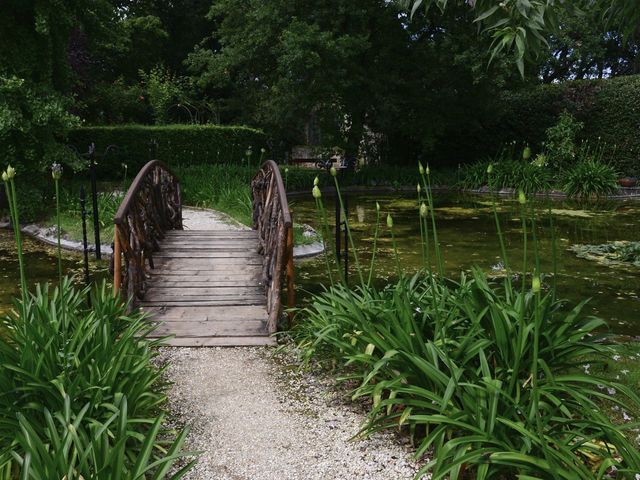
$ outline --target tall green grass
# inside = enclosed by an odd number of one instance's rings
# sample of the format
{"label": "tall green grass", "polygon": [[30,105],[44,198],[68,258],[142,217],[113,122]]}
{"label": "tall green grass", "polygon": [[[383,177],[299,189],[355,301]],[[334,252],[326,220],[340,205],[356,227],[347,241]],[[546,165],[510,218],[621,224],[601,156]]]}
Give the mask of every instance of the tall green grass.
{"label": "tall green grass", "polygon": [[[441,261],[431,192],[430,171],[421,168],[419,207],[424,247],[429,244],[435,259],[425,253],[425,270],[410,278],[400,273],[398,281],[381,289],[372,288],[369,281],[350,288],[344,281],[336,281],[297,313],[299,317],[292,335],[305,358],[341,366],[344,377],[357,383],[353,396],[371,399],[369,421],[360,434],[366,434],[382,429],[401,428],[414,438],[417,458],[428,458],[418,477],[430,472],[436,478],[604,479],[616,469],[618,478],[633,478],[640,469],[640,455],[635,444],[626,435],[633,425],[614,425],[606,411],[610,405],[636,411],[640,398],[627,386],[587,373],[580,368],[585,359],[608,358],[614,351],[605,343],[604,322],[583,313],[586,300],[570,308],[556,296],[554,284],[547,285],[539,267],[535,218],[521,192],[523,239],[536,258],[530,272],[525,253],[520,273],[511,260],[506,280],[491,281],[479,268],[455,281],[444,277],[439,268]],[[496,224],[505,262],[507,255],[496,215]],[[388,222],[389,235],[393,235],[393,221]],[[487,171],[488,179],[494,174],[491,168]],[[313,190],[318,201],[322,193]],[[372,262],[369,275],[376,270]],[[336,262],[326,262],[329,269]]]}
{"label": "tall green grass", "polygon": [[212,208],[228,214],[245,225],[252,225],[252,201],[250,184],[258,169],[257,165],[246,164],[242,165],[200,165],[182,166],[177,169],[176,173],[180,179],[184,204],[199,207]]}

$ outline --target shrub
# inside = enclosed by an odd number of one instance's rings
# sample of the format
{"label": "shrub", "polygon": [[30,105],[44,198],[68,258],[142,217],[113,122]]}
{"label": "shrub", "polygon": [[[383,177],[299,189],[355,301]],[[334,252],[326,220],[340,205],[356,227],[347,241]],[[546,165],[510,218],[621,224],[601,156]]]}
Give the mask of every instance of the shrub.
{"label": "shrub", "polygon": [[[461,188],[470,189],[478,189],[489,186],[492,190],[498,191],[504,189],[522,190],[527,193],[533,193],[547,191],[552,187],[553,177],[550,169],[536,161],[529,162],[522,160],[513,160],[501,158],[494,160],[474,163],[462,167],[458,184]],[[490,164],[494,168],[490,179],[487,171]]]}
{"label": "shrub", "polygon": [[536,150],[540,150],[546,138],[546,130],[558,123],[559,115],[565,110],[585,125],[576,140],[584,139],[599,140],[610,147],[606,160],[625,175],[640,175],[640,137],[637,133],[640,123],[640,111],[637,107],[640,102],[640,74],[607,79],[574,81],[531,88],[527,86],[520,91],[503,93],[492,116],[484,119],[482,128],[470,129],[470,133],[451,132],[435,145],[433,155],[446,155],[447,162],[469,162],[494,155],[498,145],[505,144],[515,139],[529,144]]}
{"label": "shrub", "polygon": [[257,152],[266,145],[266,137],[261,131],[243,126],[195,125],[169,125],[163,126],[124,125],[120,126],[86,127],[71,130],[68,141],[80,151],[86,151],[88,145],[94,142],[99,153],[109,145],[118,145],[118,149],[112,152],[104,159],[99,161],[98,170],[101,176],[120,178],[123,164],[127,164],[129,172],[133,175],[149,160],[157,158],[174,167],[182,165],[199,164],[241,163],[247,159],[245,153],[248,147],[253,147],[253,151]]}
{"label": "shrub", "polygon": [[575,120],[575,117],[566,111],[563,111],[560,115],[557,123],[546,130],[546,136],[545,147],[548,160],[554,168],[559,169],[567,168],[575,163],[577,151],[576,140],[578,135],[583,128],[584,124]]}
{"label": "shrub", "polygon": [[141,71],[140,74],[152,108],[154,121],[157,125],[169,123],[169,111],[172,105],[180,101],[184,94],[186,87],[186,80],[175,75],[162,66],[156,66],[147,73]]}
{"label": "shrub", "polygon": [[600,198],[618,191],[617,179],[618,175],[613,167],[597,160],[588,159],[580,162],[571,168],[565,173],[564,180],[564,190],[567,195],[574,198],[585,200],[593,198]]}
{"label": "shrub", "polygon": [[[37,287],[35,294],[28,296],[26,303],[16,305],[16,313],[12,313],[1,321],[0,352],[3,366],[0,373],[0,469],[10,458],[19,463],[31,463],[30,470],[22,478],[62,478],[70,471],[81,468],[83,478],[114,478],[105,473],[119,471],[127,478],[143,478],[125,474],[146,467],[158,459],[161,464],[176,459],[162,453],[174,436],[165,431],[162,438],[157,436],[162,419],[159,412],[166,400],[166,385],[158,368],[152,363],[159,341],[148,340],[147,336],[153,327],[140,313],[127,314],[128,306],[115,297],[105,283],[92,295],[92,308],[86,305],[87,289],[75,289],[66,279],[61,290],[52,290],[46,285]],[[60,424],[73,420],[76,434],[68,439]],[[184,436],[180,435],[177,440],[179,446]]]}
{"label": "shrub", "polygon": [[[611,355],[610,347],[603,345],[597,332],[604,322],[581,314],[586,301],[569,311],[551,292],[541,296],[491,284],[478,269],[469,280],[464,276],[457,283],[422,273],[382,289],[362,288],[352,291],[340,284],[315,297],[311,305],[299,313],[305,319],[298,322],[294,337],[307,358],[347,364],[348,377],[359,384],[353,396],[373,399],[370,422],[363,431],[404,427],[415,437],[418,458],[432,448],[431,461],[423,471],[431,470],[435,478],[458,478],[465,467],[476,478],[510,478],[515,474],[538,478],[602,478],[611,465],[634,473],[640,466],[640,455],[623,430],[612,424],[599,402],[606,401],[628,408],[627,401],[636,404],[640,400],[626,387],[574,371],[588,357]],[[532,366],[538,361],[540,374],[537,382],[532,377]],[[616,390],[616,396],[608,395],[597,386]]]}
{"label": "shrub", "polygon": [[0,165],[10,164],[22,171],[28,171],[39,179],[37,174],[46,172],[52,163],[66,163],[74,159],[59,142],[70,128],[78,124],[78,118],[66,112],[69,104],[67,99],[50,89],[32,84],[25,80],[14,76],[8,77],[0,75],[0,143],[3,147],[0,151]]}

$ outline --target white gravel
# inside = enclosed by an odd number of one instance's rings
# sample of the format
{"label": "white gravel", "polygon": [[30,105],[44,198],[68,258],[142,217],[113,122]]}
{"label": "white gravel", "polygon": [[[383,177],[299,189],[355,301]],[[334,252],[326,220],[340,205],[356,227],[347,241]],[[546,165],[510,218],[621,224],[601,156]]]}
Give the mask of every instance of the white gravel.
{"label": "white gravel", "polygon": [[191,207],[183,207],[182,213],[183,219],[183,228],[186,230],[246,230],[250,228],[245,226],[226,214],[215,210],[207,209],[199,209]]}
{"label": "white gravel", "polygon": [[[190,428],[186,449],[202,452],[195,467],[187,476],[188,480],[406,480],[414,478],[417,467],[406,441],[391,433],[380,433],[362,440],[351,440],[359,431],[364,422],[364,416],[357,406],[344,402],[344,393],[327,377],[301,372],[290,354],[274,358],[270,348],[175,348],[165,347],[160,350],[160,361],[168,364],[167,379],[174,384],[169,392],[169,408],[176,423]],[[247,228],[220,212],[183,208],[184,229],[201,230],[223,230]]]}
{"label": "white gravel", "polygon": [[359,430],[365,418],[357,406],[343,402],[344,393],[334,387],[332,381],[320,375],[307,374],[271,356],[272,348],[222,348],[194,349],[165,347],[161,349],[161,361],[168,362],[167,377],[174,384],[169,393],[170,409],[176,421],[190,427],[187,449],[202,451],[197,466],[185,477],[191,480],[325,480],[330,479],[353,480],[400,480],[413,478],[417,468],[406,440],[390,432],[376,434],[366,439],[350,440]]}

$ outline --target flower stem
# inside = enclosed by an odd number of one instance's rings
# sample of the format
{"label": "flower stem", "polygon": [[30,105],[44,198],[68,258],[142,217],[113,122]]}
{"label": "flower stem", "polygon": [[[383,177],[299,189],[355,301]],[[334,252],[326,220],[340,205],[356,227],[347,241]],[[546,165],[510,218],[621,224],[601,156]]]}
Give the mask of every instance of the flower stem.
{"label": "flower stem", "polygon": [[17,199],[14,180],[10,179],[5,185],[9,202],[11,219],[14,227],[14,234],[16,241],[21,287],[21,293],[24,309],[26,305],[27,295],[27,284],[24,264],[22,243],[17,203]]}
{"label": "flower stem", "polygon": [[59,287],[62,293],[62,271],[61,248],[61,232],[60,209],[59,182],[59,180],[55,179],[54,183],[55,183],[56,209],[57,236],[57,249],[58,265]]}
{"label": "flower stem", "polygon": [[380,224],[380,212],[379,208],[376,208],[376,224],[374,236],[372,256],[367,284],[368,287],[370,287],[372,282],[373,274],[375,267],[375,263],[377,248],[377,243],[379,234]]}

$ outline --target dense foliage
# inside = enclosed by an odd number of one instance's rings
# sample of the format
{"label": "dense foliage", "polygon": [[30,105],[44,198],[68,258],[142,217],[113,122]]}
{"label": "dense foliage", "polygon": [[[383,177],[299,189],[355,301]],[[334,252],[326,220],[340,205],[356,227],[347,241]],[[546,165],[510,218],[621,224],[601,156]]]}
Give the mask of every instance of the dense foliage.
{"label": "dense foliage", "polygon": [[[436,478],[493,478],[518,474],[539,478],[602,479],[613,464],[629,473],[638,471],[640,459],[636,447],[610,420],[598,402],[611,402],[627,409],[640,401],[630,389],[574,370],[583,360],[614,353],[600,342],[596,331],[603,323],[581,313],[584,303],[567,312],[551,291],[543,295],[507,290],[476,271],[470,279],[463,276],[459,282],[441,280],[424,273],[378,290],[371,288],[350,290],[339,285],[316,297],[309,308],[302,311],[295,337],[304,354],[327,365],[334,363],[346,365],[344,376],[358,383],[353,396],[371,398],[370,422],[364,432],[401,427],[414,436],[419,458],[432,449],[426,470],[432,471]],[[541,373],[535,389],[532,383],[532,366],[537,360]],[[614,390],[618,395],[607,395],[597,385]],[[460,476],[466,469],[471,477]]]}
{"label": "dense foliage", "polygon": [[[450,137],[438,145],[437,150],[444,161],[448,158],[457,158],[463,160],[474,160],[480,157],[493,154],[498,146],[515,140],[527,143],[538,153],[549,146],[548,128],[556,127],[556,133],[564,130],[566,140],[567,129],[573,130],[572,135],[578,144],[583,140],[606,145],[603,160],[613,165],[619,173],[630,175],[640,175],[640,139],[637,134],[640,123],[640,112],[636,107],[640,102],[640,75],[604,80],[587,80],[542,86],[513,93],[502,93],[499,113],[479,130],[460,137]],[[582,123],[582,128],[576,128],[576,123],[560,122],[565,111],[574,116],[578,126]],[[567,162],[572,152],[566,150],[562,154]],[[559,136],[555,135],[551,139],[558,143]]]}
{"label": "dense foliage", "polygon": [[615,192],[618,188],[616,180],[618,176],[615,170],[610,166],[594,160],[588,159],[578,163],[570,170],[566,173],[564,183],[564,191],[571,197],[585,200],[593,197],[597,198],[601,198]]}
{"label": "dense foliage", "polygon": [[[448,1],[428,0],[387,2],[379,0],[312,2],[278,2],[187,0],[168,2],[157,0],[92,0],[88,2],[22,1],[11,0],[0,22],[0,77],[24,82],[23,89],[37,92],[43,112],[56,112],[61,104],[91,125],[134,123],[241,123],[262,128],[278,148],[271,150],[280,157],[292,145],[306,143],[343,147],[351,157],[360,149],[377,152],[375,157],[392,164],[424,155],[450,163],[467,161],[479,151],[489,154],[504,137],[513,138],[509,130],[487,135],[489,125],[504,125],[499,102],[494,101],[500,91],[511,91],[549,81],[621,75],[638,71],[637,6],[632,0],[580,0],[576,2],[507,0]],[[40,118],[40,125],[48,125],[52,137],[38,139],[46,150],[54,149],[53,140],[62,141],[72,119],[49,114]],[[12,138],[7,141],[14,159],[22,160],[23,145]],[[34,110],[23,98],[18,109]],[[619,148],[631,160],[625,141]],[[459,147],[455,149],[442,144],[443,138]],[[590,123],[586,122],[585,135],[592,135]]]}
{"label": "dense foliage", "polygon": [[86,301],[88,290],[74,288],[66,278],[61,289],[53,289],[46,285],[38,286],[34,295],[28,294],[26,303],[16,305],[16,312],[1,320],[0,353],[3,365],[0,374],[0,471],[20,471],[23,479],[78,478],[115,479],[179,478],[184,472],[171,476],[167,472],[183,454],[181,450],[186,432],[176,435],[164,429],[162,409],[166,399],[162,370],[153,364],[159,342],[146,339],[153,326],[139,313],[128,314],[126,305],[104,284],[91,295],[91,308]]}
{"label": "dense foliage", "polygon": [[[419,216],[424,269],[411,278],[403,275],[396,246],[393,217],[387,215],[387,225],[393,244],[398,281],[381,289],[371,286],[380,219],[379,212],[368,280],[354,250],[354,259],[359,280],[350,288],[326,256],[329,282],[324,293],[315,295],[308,307],[301,309],[292,335],[305,359],[341,369],[344,378],[356,383],[352,397],[369,399],[370,420],[361,433],[365,434],[382,429],[403,429],[414,438],[417,458],[429,455],[418,476],[431,472],[433,478],[473,478],[602,479],[616,477],[633,479],[640,467],[640,454],[627,431],[632,427],[615,425],[607,413],[608,405],[627,410],[640,407],[640,398],[628,387],[579,369],[587,361],[599,361],[615,351],[602,340],[603,321],[582,313],[587,300],[571,308],[557,298],[553,277],[548,283],[540,271],[535,216],[528,208],[525,193],[519,195],[524,250],[521,269],[517,272],[507,253],[496,212],[495,216],[505,276],[491,281],[479,268],[457,281],[445,278],[431,192],[430,171],[421,167],[422,194],[418,192]],[[317,186],[312,190],[321,218],[325,218],[321,192]],[[534,264],[528,264],[527,242],[534,253]],[[330,239],[325,219],[323,227],[326,241]]]}
{"label": "dense foliage", "polygon": [[211,125],[166,125],[162,126],[122,125],[123,126],[85,127],[71,130],[68,141],[80,151],[86,151],[89,144],[95,143],[98,152],[102,151],[110,145],[117,146],[100,162],[99,169],[101,174],[121,179],[124,164],[134,176],[142,165],[151,159],[157,158],[172,166],[187,164],[230,163],[242,162],[248,154],[247,150],[251,149],[250,155],[256,163],[261,156],[261,149],[266,146],[266,137],[261,131],[247,127]]}

